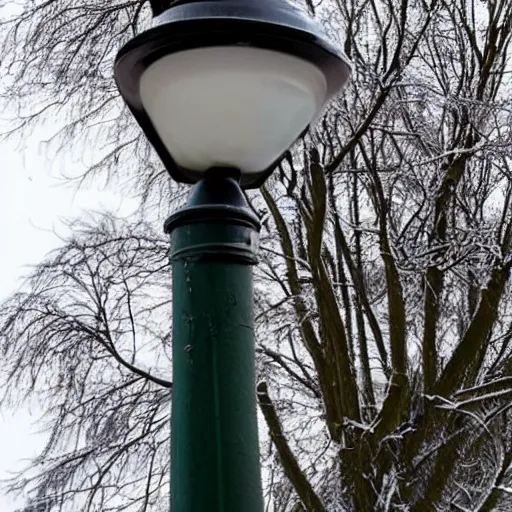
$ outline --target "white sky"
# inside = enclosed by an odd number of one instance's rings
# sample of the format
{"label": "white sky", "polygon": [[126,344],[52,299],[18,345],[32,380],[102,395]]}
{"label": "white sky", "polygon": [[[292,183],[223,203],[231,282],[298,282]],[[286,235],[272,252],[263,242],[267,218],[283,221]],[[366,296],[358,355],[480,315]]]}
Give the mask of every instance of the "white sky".
{"label": "white sky", "polygon": [[[86,210],[114,210],[124,215],[131,213],[136,205],[134,200],[125,199],[111,191],[87,190],[79,191],[63,186],[58,177],[60,169],[52,169],[47,159],[38,151],[36,142],[23,153],[12,144],[2,143],[0,161],[0,301],[8,296],[19,284],[20,278],[29,272],[31,264],[35,264],[43,258],[45,254],[59,244],[59,240],[52,230],[64,235],[66,231],[60,219],[79,216]],[[0,414],[0,479],[8,477],[8,473],[23,466],[22,459],[34,457],[43,440],[35,434],[36,427],[32,424],[36,418],[27,408],[11,413]],[[23,501],[15,503],[0,489],[0,512],[11,512],[24,505]]]}

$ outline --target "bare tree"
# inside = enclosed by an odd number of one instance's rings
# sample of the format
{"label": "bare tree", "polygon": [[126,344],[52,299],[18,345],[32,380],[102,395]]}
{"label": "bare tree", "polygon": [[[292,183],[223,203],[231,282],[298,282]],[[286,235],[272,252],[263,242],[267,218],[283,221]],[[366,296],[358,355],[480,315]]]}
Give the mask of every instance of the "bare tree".
{"label": "bare tree", "polygon": [[27,477],[12,483],[16,488],[36,488],[40,498],[53,497],[51,509],[88,510],[153,510],[167,499],[168,468],[170,375],[170,328],[168,312],[171,306],[165,241],[147,225],[123,226],[106,217],[100,223],[72,225],[75,236],[38,267],[26,291],[14,295],[2,308],[2,353],[9,361],[3,385],[4,405],[15,404],[22,397],[36,396],[45,409],[45,423],[49,434],[47,443]]}
{"label": "bare tree", "polygon": [[[356,64],[356,75],[342,104],[328,112],[319,131],[303,143],[300,151],[283,162],[279,179],[262,193],[280,239],[272,250],[282,253],[284,270],[280,272],[282,296],[277,306],[295,318],[284,330],[289,342],[287,369],[270,352],[269,359],[281,372],[272,378],[280,401],[293,403],[296,395],[281,384],[286,377],[314,399],[314,388],[322,397],[316,402],[326,437],[315,448],[334,444],[341,472],[330,479],[330,489],[340,489],[331,479],[340,480],[346,496],[335,500],[349,510],[446,509],[451,506],[485,510],[506,490],[510,452],[507,410],[511,388],[507,368],[510,351],[508,346],[512,227],[509,130],[510,96],[503,79],[510,71],[511,2],[498,2],[479,9],[468,2],[401,3],[345,2],[339,5],[347,36],[345,48]],[[321,509],[309,495],[311,489],[296,472],[296,461],[304,455],[304,468],[313,458],[299,443],[307,435],[291,410],[299,417],[312,419],[310,412],[288,404],[278,424],[265,385],[260,384],[259,397],[285,473],[308,510],[333,509],[323,491],[316,493],[325,503]],[[318,472],[318,462],[300,475],[325,481],[325,471]],[[464,469],[469,460],[483,476],[477,484]],[[283,444],[281,431],[287,424],[294,450]],[[304,374],[305,356],[295,346],[306,350],[310,380]],[[325,469],[334,455],[326,448]]]}
{"label": "bare tree", "polygon": [[[511,430],[508,419],[512,389],[512,352],[511,283],[512,251],[511,94],[508,79],[511,72],[512,2],[372,0],[327,1],[304,5],[343,38],[342,44],[355,65],[353,79],[345,95],[329,108],[317,127],[289,152],[265,188],[250,197],[263,222],[262,263],[257,271],[258,400],[270,437],[261,448],[268,507],[276,511],[497,510],[510,508]],[[165,256],[167,243],[146,226],[128,227],[109,218],[98,225],[77,225],[76,235],[37,269],[23,293],[14,296],[1,308],[0,323],[6,366],[5,401],[36,395],[44,397],[52,437],[34,468],[31,485],[44,495],[61,496],[53,508],[93,510],[159,510],[166,498],[169,382],[169,288]],[[91,3],[77,8],[57,0],[33,5],[3,26],[4,67],[12,74],[3,96],[21,109],[22,127],[37,121],[57,97],[70,117],[62,139],[74,136],[76,126],[92,141],[101,134],[95,123],[100,120],[103,140],[114,150],[89,171],[107,176],[120,165],[147,192],[160,178],[168,180],[153,163],[141,171],[123,163],[135,154],[146,158],[146,148],[120,106],[104,66],[110,65],[117,45],[145,22],[143,3]],[[107,116],[96,93],[115,105],[116,119]],[[76,39],[64,46],[74,24],[86,22]],[[93,57],[86,66],[72,55],[88,49]],[[43,66],[51,68],[55,82],[48,82]],[[75,73],[91,73],[91,79],[79,82]],[[148,370],[144,357],[162,363]]]}

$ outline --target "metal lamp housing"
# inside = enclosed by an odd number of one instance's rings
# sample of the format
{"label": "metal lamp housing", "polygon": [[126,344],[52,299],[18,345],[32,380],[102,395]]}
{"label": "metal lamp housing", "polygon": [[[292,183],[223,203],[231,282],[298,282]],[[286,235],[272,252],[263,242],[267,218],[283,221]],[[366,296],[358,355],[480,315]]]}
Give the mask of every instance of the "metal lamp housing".
{"label": "metal lamp housing", "polygon": [[236,168],[240,173],[240,183],[243,188],[257,188],[264,182],[289,148],[318,116],[330,99],[344,87],[350,74],[350,65],[346,56],[326,39],[321,27],[281,0],[218,0],[182,2],[165,11],[154,20],[154,26],[131,40],[119,51],[115,66],[115,78],[120,93],[174,180],[185,183],[194,183],[202,179],[209,168]]}

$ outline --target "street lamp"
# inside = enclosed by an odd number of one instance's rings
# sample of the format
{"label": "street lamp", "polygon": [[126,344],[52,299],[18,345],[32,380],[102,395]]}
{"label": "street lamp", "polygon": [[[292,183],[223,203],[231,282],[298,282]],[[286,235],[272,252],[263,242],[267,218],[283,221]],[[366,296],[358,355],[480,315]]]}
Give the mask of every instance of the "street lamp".
{"label": "street lamp", "polygon": [[171,505],[173,512],[261,512],[263,508],[260,475],[256,411],[252,306],[252,265],[257,262],[259,219],[249,208],[242,190],[261,186],[296,139],[318,118],[328,101],[345,86],[351,70],[346,56],[330,43],[319,26],[282,0],[184,0],[162,2],[153,1],[154,26],[131,40],[119,51],[115,66],[116,83],[123,98],[174,180],[195,185],[186,207],[173,214],[165,223],[165,231],[171,235],[171,257],[173,272],[173,386],[171,446]]}

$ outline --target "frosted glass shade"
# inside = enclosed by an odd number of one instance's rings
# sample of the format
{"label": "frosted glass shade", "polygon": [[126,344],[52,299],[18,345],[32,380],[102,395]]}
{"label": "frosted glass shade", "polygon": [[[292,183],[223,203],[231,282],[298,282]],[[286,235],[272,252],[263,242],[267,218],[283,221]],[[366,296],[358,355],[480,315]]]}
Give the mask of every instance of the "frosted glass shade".
{"label": "frosted glass shade", "polygon": [[140,100],[162,142],[176,163],[184,168],[200,172],[213,167],[224,166],[237,168],[244,174],[260,173],[267,168],[286,151],[300,134],[320,112],[327,100],[327,85],[325,76],[319,68],[310,62],[288,54],[249,46],[216,46],[181,51],[164,56],[153,63],[142,73],[139,86]]}

